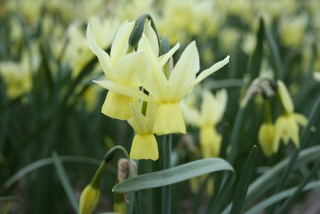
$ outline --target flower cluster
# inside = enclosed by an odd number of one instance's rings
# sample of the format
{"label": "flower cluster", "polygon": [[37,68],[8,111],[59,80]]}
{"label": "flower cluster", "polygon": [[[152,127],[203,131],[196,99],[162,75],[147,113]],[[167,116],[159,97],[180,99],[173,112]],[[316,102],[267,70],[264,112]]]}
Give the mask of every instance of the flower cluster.
{"label": "flower cluster", "polygon": [[157,146],[154,134],[161,135],[176,133],[186,133],[185,123],[179,103],[186,95],[192,91],[195,86],[208,76],[222,67],[229,62],[229,56],[197,75],[200,69],[199,62],[199,56],[195,41],[191,42],[182,53],[180,58],[174,66],[170,66],[170,60],[172,56],[179,47],[179,43],[165,53],[160,53],[159,44],[165,40],[159,41],[156,32],[152,27],[150,21],[143,23],[144,29],[136,48],[129,44],[129,40],[133,33],[136,23],[125,21],[120,27],[112,44],[110,54],[104,51],[96,42],[89,24],[87,30],[87,37],[90,48],[98,58],[107,80],[97,81],[94,82],[109,90],[101,111],[106,115],[110,117],[122,120],[128,120],[136,133],[132,146],[130,156],[135,159],[150,159],[154,160],[158,159],[158,153]]}

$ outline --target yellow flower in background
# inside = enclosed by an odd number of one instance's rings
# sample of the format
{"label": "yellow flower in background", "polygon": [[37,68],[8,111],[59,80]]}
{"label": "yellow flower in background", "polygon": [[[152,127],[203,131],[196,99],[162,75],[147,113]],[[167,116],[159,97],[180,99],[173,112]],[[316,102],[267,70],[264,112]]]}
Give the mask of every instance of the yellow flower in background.
{"label": "yellow flower in background", "polygon": [[39,53],[35,49],[37,48],[35,43],[31,43],[32,59],[27,53],[23,53],[21,60],[16,62],[12,61],[8,61],[0,62],[0,75],[6,86],[6,93],[9,98],[14,99],[19,97],[31,91],[32,87],[32,71],[37,69],[39,65]]}
{"label": "yellow flower in background", "polygon": [[83,191],[80,197],[80,204],[79,213],[82,214],[91,214],[94,210],[99,200],[100,196],[100,192],[99,188],[94,188],[90,183]]}
{"label": "yellow flower in background", "polygon": [[320,71],[315,71],[313,74],[314,79],[318,81],[320,81]]}
{"label": "yellow flower in background", "polygon": [[183,101],[181,104],[184,115],[186,122],[192,125],[200,128],[200,141],[202,156],[204,158],[215,157],[219,156],[220,149],[222,137],[216,130],[216,125],[221,119],[226,108],[227,100],[227,91],[223,89],[217,92],[215,96],[209,91],[204,91],[203,96],[200,112],[196,107],[188,105]]}
{"label": "yellow flower in background", "polygon": [[289,141],[291,139],[294,144],[297,148],[300,146],[299,131],[299,125],[304,126],[307,124],[307,119],[304,115],[296,113],[294,113],[294,106],[291,98],[287,89],[285,85],[282,81],[278,80],[277,83],[278,87],[278,91],[281,102],[281,103],[283,110],[283,114],[276,120],[275,127],[275,134],[273,146],[273,151],[275,152],[278,150],[279,142],[281,138],[286,145]]}
{"label": "yellow flower in background", "polygon": [[129,124],[131,125],[134,130],[136,134],[133,140],[130,153],[130,159],[146,159],[157,160],[159,157],[158,147],[156,139],[153,133],[154,117],[155,104],[149,103],[148,104],[146,112],[146,116],[144,116],[140,110],[135,106],[131,104],[131,108],[133,117],[128,120]]}
{"label": "yellow flower in background", "polygon": [[[97,81],[95,82],[110,90],[108,93],[101,112],[110,117],[122,120],[126,120],[132,117],[130,106],[130,103],[133,103],[133,98],[129,95],[124,95],[121,91],[123,87],[130,91],[135,89],[138,90],[142,83],[149,73],[150,64],[147,59],[145,53],[141,51],[128,53],[128,40],[134,26],[134,22],[130,22],[125,21],[120,27],[112,44],[110,55],[98,46],[92,32],[89,23],[87,29],[87,39],[91,50],[97,56],[107,79],[106,81]],[[120,87],[120,91],[116,92],[109,87],[108,86],[108,82],[111,87],[115,85]]]}
{"label": "yellow flower in background", "polygon": [[268,157],[272,155],[275,151],[274,152],[274,147],[278,148],[278,145],[273,145],[273,143],[275,143],[279,144],[279,141],[274,142],[274,137],[275,129],[274,125],[271,123],[263,123],[260,127],[258,135],[259,143],[264,154],[264,155]]}

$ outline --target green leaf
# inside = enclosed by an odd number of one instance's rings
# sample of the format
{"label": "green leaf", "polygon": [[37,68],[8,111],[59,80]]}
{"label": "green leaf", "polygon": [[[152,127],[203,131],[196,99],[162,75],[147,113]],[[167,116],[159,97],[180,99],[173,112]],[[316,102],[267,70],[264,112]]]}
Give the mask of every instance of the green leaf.
{"label": "green leaf", "polygon": [[[21,178],[25,176],[27,174],[37,169],[54,163],[53,158],[48,158],[40,160],[28,165],[20,170],[7,181],[5,182],[4,187],[7,188],[8,188],[17,181]],[[70,162],[86,164],[94,165],[95,166],[99,166],[101,162],[101,161],[96,159],[84,157],[74,156],[60,156],[60,161],[63,162]]]}
{"label": "green leaf", "polygon": [[21,202],[22,200],[22,198],[18,197],[10,196],[6,196],[4,197],[0,197],[0,202],[17,202],[15,201]]}
{"label": "green leaf", "polygon": [[145,174],[130,178],[116,185],[113,189],[114,192],[123,193],[152,188],[159,187],[175,183],[189,179],[194,177],[213,172],[222,171],[234,171],[231,165],[226,161],[220,158],[208,158],[195,161],[178,166],[168,169],[151,173]]}
{"label": "green leaf", "polygon": [[[244,213],[247,214],[254,214],[259,213],[264,209],[273,204],[279,201],[292,195],[298,188],[296,187],[286,190],[272,196],[256,205],[246,212]],[[312,189],[319,188],[320,186],[320,181],[313,181],[315,182],[310,182],[309,184],[305,186],[304,191]]]}
{"label": "green leaf", "polygon": [[271,54],[271,58],[273,62],[275,73],[275,79],[283,79],[284,75],[283,69],[282,67],[280,55],[278,47],[275,40],[274,39],[270,30],[265,24],[264,27],[265,25],[264,29],[265,35],[268,45],[270,49]]}
{"label": "green leaf", "polygon": [[255,49],[251,58],[250,59],[250,68],[249,66],[251,79],[252,80],[258,77],[260,71],[263,54],[263,49],[264,31],[264,25],[265,25],[263,20],[261,17],[260,22],[260,24],[259,29],[256,35],[257,41],[257,43]]}
{"label": "green leaf", "polygon": [[243,206],[252,175],[254,168],[255,159],[257,147],[253,146],[246,161],[245,165],[241,174],[240,180],[239,180],[235,194],[233,200],[233,204],[231,210],[231,214],[241,213],[243,208]]}
{"label": "green leaf", "polygon": [[75,212],[78,212],[78,208],[79,206],[76,198],[74,194],[74,192],[70,183],[70,181],[62,164],[60,158],[55,151],[54,153],[53,151],[53,158],[55,167],[59,178],[67,195],[69,200],[72,205]]}
{"label": "green leaf", "polygon": [[[281,173],[287,166],[291,157],[287,158],[268,170],[251,184],[249,188],[246,200],[245,205],[249,205],[270,189],[279,182],[278,178]],[[320,149],[320,145],[316,146],[314,146],[307,149],[301,151],[298,157],[296,166],[294,167],[296,168],[309,162],[320,159],[319,158]]]}

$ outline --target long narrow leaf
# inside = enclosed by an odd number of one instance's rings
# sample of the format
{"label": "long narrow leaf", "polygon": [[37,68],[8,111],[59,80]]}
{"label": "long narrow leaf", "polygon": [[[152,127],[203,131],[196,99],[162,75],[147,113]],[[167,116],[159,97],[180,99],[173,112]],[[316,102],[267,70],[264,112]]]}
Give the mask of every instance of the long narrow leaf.
{"label": "long narrow leaf", "polygon": [[231,210],[231,214],[241,213],[248,189],[252,175],[254,167],[256,152],[257,148],[255,145],[251,150],[247,159],[240,178],[235,194],[233,200],[233,204]]}
{"label": "long narrow leaf", "polygon": [[[5,188],[8,188],[17,181],[24,176],[29,173],[40,168],[54,163],[54,162],[53,158],[48,158],[40,160],[28,165],[20,170],[7,181],[4,185]],[[63,162],[69,162],[87,164],[93,165],[95,166],[99,166],[101,162],[102,161],[92,158],[83,157],[75,156],[60,156],[60,161]]]}
{"label": "long narrow leaf", "polygon": [[[291,195],[297,190],[297,187],[295,187],[281,192],[272,196],[256,205],[246,212],[244,213],[247,214],[254,214],[259,213],[266,208],[271,205],[290,196]],[[319,188],[320,186],[320,181],[313,181],[315,182],[310,182],[308,185],[307,184],[303,190],[304,191],[312,189]]]}
{"label": "long narrow leaf", "polygon": [[195,161],[178,166],[168,169],[151,173],[141,175],[136,177],[130,178],[116,185],[113,189],[114,192],[123,193],[152,188],[159,187],[167,185],[172,184],[205,174],[213,172],[222,171],[234,171],[231,165],[226,161],[220,158],[208,158]]}
{"label": "long narrow leaf", "polygon": [[73,208],[77,214],[78,211],[78,208],[79,206],[73,190],[68,177],[64,168],[58,155],[54,151],[53,156],[54,164],[59,178],[67,195],[69,200],[73,207]]}

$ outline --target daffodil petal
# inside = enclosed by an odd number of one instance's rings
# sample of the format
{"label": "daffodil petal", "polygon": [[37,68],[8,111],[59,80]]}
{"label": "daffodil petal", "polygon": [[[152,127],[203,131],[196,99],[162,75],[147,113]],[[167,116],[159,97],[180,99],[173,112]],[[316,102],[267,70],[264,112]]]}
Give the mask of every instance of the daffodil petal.
{"label": "daffodil petal", "polygon": [[180,101],[188,92],[188,88],[195,80],[196,73],[200,70],[199,63],[199,56],[197,48],[195,42],[191,42],[186,48],[183,52],[180,58],[174,68],[170,76],[169,80],[169,84],[170,90],[176,99],[176,100]]}
{"label": "daffodil petal", "polygon": [[135,98],[148,102],[150,102],[154,103],[155,101],[152,97],[148,96],[139,90],[140,89],[135,88],[125,85],[120,84],[113,81],[107,80],[103,81],[94,81],[94,82],[107,89],[111,91],[117,92],[117,93],[121,94]]}
{"label": "daffodil petal", "polygon": [[112,68],[113,68],[111,60],[108,54],[102,49],[98,46],[96,42],[90,27],[90,24],[88,24],[87,27],[86,35],[89,46],[89,47],[93,53],[97,56],[103,70],[105,74],[108,79],[112,80],[113,78]]}
{"label": "daffodil petal", "polygon": [[281,99],[281,101],[284,107],[288,114],[289,113],[293,113],[294,109],[294,106],[292,100],[288,91],[284,83],[280,80],[277,81],[278,89]]}
{"label": "daffodil petal", "polygon": [[161,59],[159,63],[160,67],[163,67],[168,61],[177,50],[179,49],[180,45],[178,42],[174,47],[170,49],[170,51],[165,54],[161,56]]}
{"label": "daffodil petal", "polygon": [[115,67],[115,71],[114,74],[115,80],[119,83],[132,86],[141,86],[142,82],[147,78],[150,72],[151,66],[149,61],[148,61],[144,52],[135,52],[124,56],[120,58]]}
{"label": "daffodil petal", "polygon": [[214,65],[207,69],[201,72],[198,76],[195,81],[190,87],[190,89],[196,85],[204,79],[213,73],[221,68],[229,62],[230,55],[229,57],[228,55],[225,59],[214,64]]}
{"label": "daffodil petal", "polygon": [[295,120],[296,120],[298,124],[302,126],[306,126],[308,121],[308,120],[304,115],[296,113],[294,113],[293,116]]}
{"label": "daffodil petal", "polygon": [[280,141],[282,137],[284,129],[285,124],[283,122],[282,118],[280,118],[282,117],[278,118],[275,124],[275,134],[273,144],[273,151],[274,153],[277,152],[279,147]]}
{"label": "daffodil petal", "polygon": [[[149,119],[144,116],[138,108],[131,104],[130,106],[132,114],[133,117],[128,120],[128,121],[136,133],[139,134],[143,135],[148,133],[146,127],[147,123]],[[152,128],[151,130],[151,134],[153,134],[152,132]]]}
{"label": "daffodil petal", "polygon": [[120,58],[122,56],[126,54],[128,47],[128,41],[131,33],[134,27],[135,23],[133,22],[128,23],[127,20],[118,30],[118,31],[112,45],[110,54],[113,65],[117,64],[116,63]]}
{"label": "daffodil petal", "polygon": [[159,157],[158,147],[156,139],[154,136],[155,135],[140,135],[138,134],[134,137],[133,142],[131,148],[130,155],[130,159],[146,159],[157,160]]}
{"label": "daffodil petal", "polygon": [[102,113],[112,118],[115,118],[121,120],[126,120],[132,117],[132,114],[130,108],[130,103],[132,103],[134,99],[131,97],[124,95],[111,91],[109,91],[102,107]]}
{"label": "daffodil petal", "polygon": [[151,21],[148,21],[145,25],[143,34],[145,35],[149,42],[150,46],[153,51],[153,54],[156,56],[160,55],[159,54],[159,49],[158,38],[155,32],[151,26]]}

